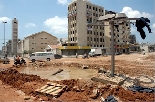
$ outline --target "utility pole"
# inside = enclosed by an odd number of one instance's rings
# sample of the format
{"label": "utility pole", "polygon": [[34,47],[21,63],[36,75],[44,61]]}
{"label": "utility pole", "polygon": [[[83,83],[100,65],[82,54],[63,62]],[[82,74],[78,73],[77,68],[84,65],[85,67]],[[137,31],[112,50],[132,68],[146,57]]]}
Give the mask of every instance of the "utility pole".
{"label": "utility pole", "polygon": [[120,13],[116,14],[108,14],[104,16],[100,16],[98,20],[98,22],[86,25],[89,26],[108,26],[106,25],[100,24],[101,21],[102,23],[105,22],[109,22],[110,25],[109,25],[111,29],[111,77],[114,77],[115,71],[115,58],[114,49],[115,51],[114,46],[114,21],[125,21],[129,20],[127,21],[132,20],[137,20],[140,18],[127,18],[127,16],[123,13]]}

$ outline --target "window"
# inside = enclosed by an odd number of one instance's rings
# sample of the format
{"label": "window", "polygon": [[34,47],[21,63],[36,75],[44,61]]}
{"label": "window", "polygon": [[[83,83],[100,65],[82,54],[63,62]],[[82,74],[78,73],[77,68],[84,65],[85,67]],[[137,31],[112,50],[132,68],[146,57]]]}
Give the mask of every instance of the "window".
{"label": "window", "polygon": [[98,10],[96,7],[96,12]]}
{"label": "window", "polygon": [[46,37],[45,39],[47,39]]}
{"label": "window", "polygon": [[102,42],[102,38],[100,38],[100,42]]}
{"label": "window", "polygon": [[89,34],[89,31],[87,31],[87,34]]}
{"label": "window", "polygon": [[42,37],[41,39],[43,39]]}
{"label": "window", "polygon": [[94,41],[96,41],[96,38],[94,38]]}
{"label": "window", "polygon": [[41,44],[43,44],[42,42]]}
{"label": "window", "polygon": [[102,47],[102,45],[99,46]]}
{"label": "window", "polygon": [[96,14],[96,17],[98,17],[98,14]]}
{"label": "window", "polygon": [[45,44],[47,44],[46,42]]}
{"label": "window", "polygon": [[91,9],[91,6],[89,6],[89,9]]}
{"label": "window", "polygon": [[89,41],[89,37],[87,37],[87,41]]}

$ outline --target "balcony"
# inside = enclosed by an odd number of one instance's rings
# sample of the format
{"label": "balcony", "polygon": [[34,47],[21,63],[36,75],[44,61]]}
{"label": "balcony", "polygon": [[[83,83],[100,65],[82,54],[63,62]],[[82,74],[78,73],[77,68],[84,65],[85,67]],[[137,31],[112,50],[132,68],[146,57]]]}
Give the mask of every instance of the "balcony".
{"label": "balcony", "polygon": [[74,10],[68,13],[68,18],[71,17],[75,17],[77,14],[76,10]]}

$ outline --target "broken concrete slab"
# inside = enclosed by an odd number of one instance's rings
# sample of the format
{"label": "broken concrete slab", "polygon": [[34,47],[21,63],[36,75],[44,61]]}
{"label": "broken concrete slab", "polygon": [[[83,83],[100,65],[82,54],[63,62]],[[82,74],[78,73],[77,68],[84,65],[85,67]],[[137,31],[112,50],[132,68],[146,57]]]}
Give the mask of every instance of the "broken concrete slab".
{"label": "broken concrete slab", "polygon": [[59,70],[53,73],[52,75],[55,75],[63,71],[63,69],[59,69]]}

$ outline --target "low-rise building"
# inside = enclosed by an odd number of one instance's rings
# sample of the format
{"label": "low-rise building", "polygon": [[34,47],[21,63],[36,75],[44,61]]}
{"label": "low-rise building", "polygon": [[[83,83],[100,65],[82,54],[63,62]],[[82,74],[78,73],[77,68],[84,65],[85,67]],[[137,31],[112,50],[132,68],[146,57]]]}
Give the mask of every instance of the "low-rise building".
{"label": "low-rise building", "polygon": [[49,33],[45,32],[46,31],[42,31],[37,33],[36,33],[26,37],[18,43],[18,53],[22,55],[22,54],[26,53],[24,54],[28,53],[29,54],[33,52],[41,52],[45,50],[43,49],[45,49],[47,45],[52,45],[50,44],[55,45],[57,44],[57,37],[54,36]]}

